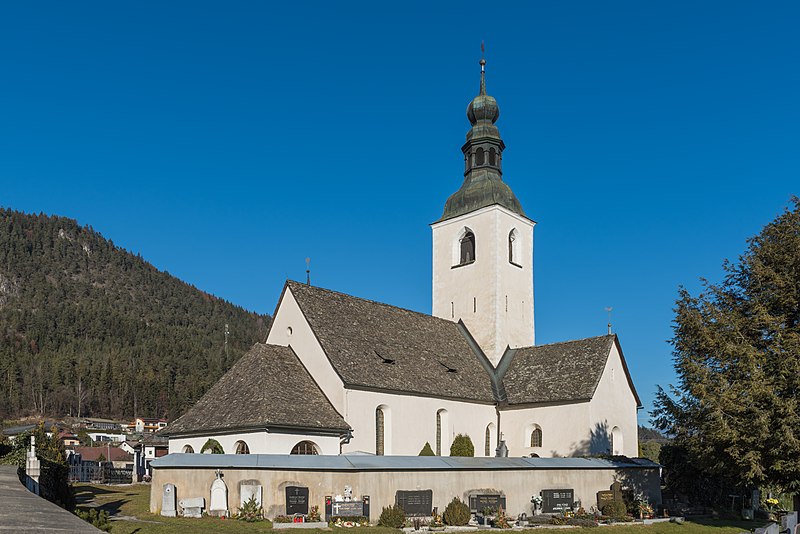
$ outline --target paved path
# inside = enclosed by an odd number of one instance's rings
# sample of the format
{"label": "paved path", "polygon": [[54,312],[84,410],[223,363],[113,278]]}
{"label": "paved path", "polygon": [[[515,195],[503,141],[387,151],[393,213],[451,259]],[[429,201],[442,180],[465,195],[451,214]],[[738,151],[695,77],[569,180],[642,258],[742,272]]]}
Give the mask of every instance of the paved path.
{"label": "paved path", "polygon": [[69,512],[46,500],[28,491],[18,478],[16,466],[0,465],[0,533],[50,533],[73,534],[94,534],[102,532]]}

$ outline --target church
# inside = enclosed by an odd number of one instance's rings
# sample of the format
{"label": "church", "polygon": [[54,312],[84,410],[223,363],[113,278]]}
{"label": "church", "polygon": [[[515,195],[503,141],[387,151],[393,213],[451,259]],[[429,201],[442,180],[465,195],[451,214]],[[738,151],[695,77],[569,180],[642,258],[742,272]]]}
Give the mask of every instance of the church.
{"label": "church", "polygon": [[433,223],[432,316],[289,280],[280,295],[269,336],[243,356],[189,411],[166,427],[170,453],[418,455],[427,442],[438,456],[449,456],[452,441],[458,434],[470,436],[477,456],[579,457],[607,454],[635,457],[638,451],[637,411],[641,406],[616,334],[543,345],[534,344],[533,234],[535,225],[503,178],[502,162],[505,146],[496,125],[500,107],[486,91],[485,60],[481,60],[480,91],[466,108],[470,126],[464,146],[464,182],[446,201],[441,218]]}

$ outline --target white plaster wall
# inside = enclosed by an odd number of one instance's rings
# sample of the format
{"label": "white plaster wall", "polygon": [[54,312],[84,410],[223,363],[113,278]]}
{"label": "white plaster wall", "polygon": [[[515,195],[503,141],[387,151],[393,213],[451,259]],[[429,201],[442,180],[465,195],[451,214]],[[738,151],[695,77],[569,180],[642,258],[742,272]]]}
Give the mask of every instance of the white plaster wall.
{"label": "white plaster wall", "polygon": [[196,453],[200,453],[203,446],[209,438],[217,440],[223,448],[225,454],[236,454],[236,442],[242,440],[247,444],[251,454],[289,454],[294,446],[301,441],[310,441],[316,444],[320,454],[329,455],[339,455],[339,439],[335,436],[323,436],[304,434],[269,433],[264,431],[213,435],[209,435],[197,437],[173,438],[169,439],[169,453],[182,453],[184,445],[190,445]]}
{"label": "white plaster wall", "polygon": [[[495,205],[432,225],[433,239],[433,316],[455,321],[462,319],[489,359],[496,365],[504,353],[506,346],[517,347],[534,345],[533,268],[533,222],[502,207]],[[472,264],[454,268],[458,263],[458,242],[466,227],[475,234],[476,258]],[[512,229],[517,229],[518,267],[508,261],[508,236]]]}
{"label": "white plaster wall", "polygon": [[[297,471],[274,469],[223,469],[224,481],[228,489],[228,503],[234,513],[240,501],[239,481],[256,479],[261,482],[263,489],[263,504],[266,515],[271,518],[285,513],[285,488],[288,484],[309,487],[309,507],[317,505],[324,514],[324,496],[341,494],[345,485],[351,485],[355,498],[370,495],[371,521],[376,522],[383,507],[394,505],[396,490],[433,490],[433,506],[442,511],[455,496],[465,501],[470,490],[485,493],[489,490],[497,490],[506,496],[507,512],[512,518],[523,512],[532,515],[530,498],[544,489],[574,489],[576,498],[587,510],[596,504],[596,491],[607,490],[618,477],[624,486],[641,490],[651,503],[661,504],[659,469],[546,469],[512,470],[434,471],[380,471],[374,470],[355,472],[317,471]],[[175,485],[177,499],[205,496],[208,500],[211,483],[215,480],[214,468],[154,468],[150,499],[150,512],[158,514],[161,508],[163,484],[170,483]]]}
{"label": "white plaster wall", "polygon": [[290,290],[287,286],[276,312],[268,338],[266,343],[286,346],[290,346],[337,411],[344,416],[344,386],[340,378],[333,368]]}
{"label": "white plaster wall", "polygon": [[613,344],[604,371],[594,396],[590,404],[590,419],[597,434],[609,436],[615,427],[620,429],[623,443],[621,449],[616,439],[614,454],[620,454],[632,457],[638,457],[638,438],[637,405],[636,399],[628,383],[617,344]]}
{"label": "white plaster wall", "polygon": [[[541,457],[573,456],[588,438],[588,431],[590,427],[589,402],[582,403],[532,407],[517,409],[502,409],[500,427],[511,457],[529,456],[534,453]],[[542,429],[542,447],[530,448],[530,436],[535,424]]]}
{"label": "white plaster wall", "polygon": [[[541,457],[566,456],[587,456],[612,452],[632,457],[638,457],[637,403],[628,383],[617,346],[612,345],[601,379],[591,401],[581,403],[531,407],[519,409],[505,409],[501,411],[501,430],[506,440],[510,456],[527,456],[534,452]],[[542,428],[542,447],[530,448],[530,436],[534,423]],[[617,443],[614,451],[610,450],[611,445],[610,434],[616,426],[622,434],[622,447]]]}
{"label": "white plaster wall", "polygon": [[[354,390],[347,390],[345,419],[354,429],[352,442],[342,446],[343,454],[360,451],[374,454],[376,447],[376,407],[385,406],[385,455],[417,455],[427,441],[436,451],[436,413],[443,408],[447,413],[443,420],[441,452],[443,456],[448,456],[453,437],[459,433],[469,435],[475,447],[475,456],[484,456],[485,432],[488,425],[496,423],[495,406],[447,400]],[[494,456],[496,443],[492,440],[490,456]]]}

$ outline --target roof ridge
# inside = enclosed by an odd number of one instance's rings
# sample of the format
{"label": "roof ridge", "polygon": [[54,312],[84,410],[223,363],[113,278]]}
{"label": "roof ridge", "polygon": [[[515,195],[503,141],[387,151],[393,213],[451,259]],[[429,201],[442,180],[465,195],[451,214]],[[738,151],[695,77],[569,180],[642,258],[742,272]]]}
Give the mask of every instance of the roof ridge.
{"label": "roof ridge", "polygon": [[457,325],[456,322],[435,316],[427,313],[421,312],[375,300],[360,297],[339,291],[318,286],[313,286],[293,280],[286,280],[287,284],[301,286],[304,288],[314,288],[312,289],[335,294],[386,307],[411,313],[412,314],[421,316],[439,321],[442,321],[448,324]]}
{"label": "roof ridge", "polygon": [[560,341],[541,345],[533,345],[529,346],[517,347],[513,350],[520,350],[550,347],[557,345],[567,344],[572,343],[603,338],[612,338],[616,337],[616,334],[606,334],[598,336],[592,336],[584,338],[580,338],[571,340]]}

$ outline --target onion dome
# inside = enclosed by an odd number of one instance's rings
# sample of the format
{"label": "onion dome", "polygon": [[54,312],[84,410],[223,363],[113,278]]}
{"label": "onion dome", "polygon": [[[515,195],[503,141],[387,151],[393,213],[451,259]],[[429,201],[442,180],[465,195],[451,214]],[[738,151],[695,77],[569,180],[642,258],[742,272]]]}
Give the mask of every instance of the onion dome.
{"label": "onion dome", "polygon": [[500,114],[496,99],[486,94],[485,75],[485,60],[481,58],[481,76],[479,93],[470,103],[467,108],[467,116],[472,126],[466,136],[466,142],[462,148],[465,164],[464,181],[460,189],[448,198],[440,221],[466,214],[491,205],[500,205],[517,214],[525,216],[521,204],[510,188],[502,179],[502,153],[505,147],[495,123]]}

